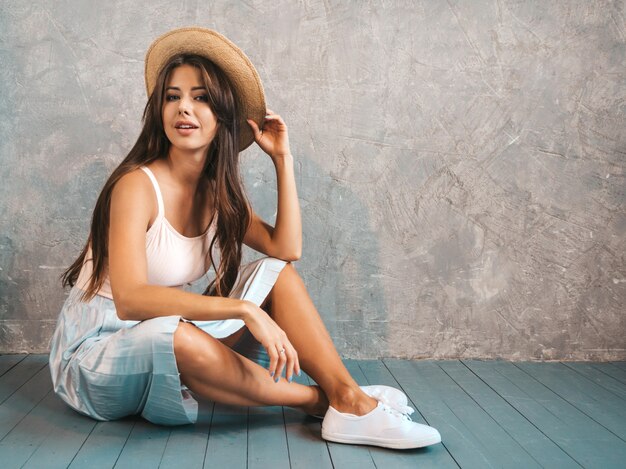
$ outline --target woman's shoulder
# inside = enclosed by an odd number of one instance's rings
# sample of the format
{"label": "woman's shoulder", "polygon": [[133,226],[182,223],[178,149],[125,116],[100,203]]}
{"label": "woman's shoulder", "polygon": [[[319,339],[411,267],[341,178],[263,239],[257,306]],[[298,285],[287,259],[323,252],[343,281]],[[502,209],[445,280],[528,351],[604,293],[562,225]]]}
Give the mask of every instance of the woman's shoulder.
{"label": "woman's shoulder", "polygon": [[137,168],[125,174],[115,183],[114,190],[118,190],[118,192],[142,192],[149,193],[152,189],[152,184],[146,172],[140,168]]}
{"label": "woman's shoulder", "polygon": [[127,206],[131,205],[136,206],[141,206],[151,214],[156,213],[156,203],[154,195],[154,189],[148,175],[141,168],[137,168],[123,175],[114,185],[111,198],[113,204]]}

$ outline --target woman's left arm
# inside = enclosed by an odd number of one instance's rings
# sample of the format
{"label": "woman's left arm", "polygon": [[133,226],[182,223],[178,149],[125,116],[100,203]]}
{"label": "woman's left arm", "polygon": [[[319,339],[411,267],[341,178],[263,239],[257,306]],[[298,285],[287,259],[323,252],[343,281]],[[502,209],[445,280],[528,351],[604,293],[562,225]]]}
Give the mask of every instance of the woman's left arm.
{"label": "woman's left arm", "polygon": [[275,166],[277,177],[277,190],[278,194],[276,224],[274,228],[261,219],[257,214],[253,212],[251,223],[244,237],[244,243],[252,248],[269,256],[288,261],[294,261],[300,258],[302,250],[302,231],[300,210],[295,181],[294,162],[289,146],[287,127],[282,118],[268,109],[262,131],[252,119],[248,121],[254,133],[256,142],[271,158]]}

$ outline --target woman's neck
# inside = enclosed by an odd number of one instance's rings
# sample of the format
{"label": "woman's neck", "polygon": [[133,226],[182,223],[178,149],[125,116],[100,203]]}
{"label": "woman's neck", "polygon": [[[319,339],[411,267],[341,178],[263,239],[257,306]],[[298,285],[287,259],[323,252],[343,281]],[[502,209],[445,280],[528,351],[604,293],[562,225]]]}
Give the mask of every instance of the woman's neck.
{"label": "woman's neck", "polygon": [[165,166],[167,166],[170,176],[174,182],[182,187],[186,187],[194,191],[199,188],[202,181],[202,173],[206,159],[206,154],[197,154],[174,148],[170,148],[169,154],[163,161]]}

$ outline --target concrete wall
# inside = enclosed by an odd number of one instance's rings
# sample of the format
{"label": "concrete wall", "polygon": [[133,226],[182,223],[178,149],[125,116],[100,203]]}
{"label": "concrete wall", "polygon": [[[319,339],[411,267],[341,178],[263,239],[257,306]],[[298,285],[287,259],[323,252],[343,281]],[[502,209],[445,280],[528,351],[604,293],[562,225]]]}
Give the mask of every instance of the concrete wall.
{"label": "concrete wall", "polygon": [[[626,219],[625,202],[626,118],[626,14],[623,1],[282,1],[272,2],[14,1],[0,3],[0,83],[0,351],[45,351],[64,295],[57,276],[75,258],[86,239],[91,212],[104,180],[135,142],[144,105],[143,58],[148,45],[158,35],[174,27],[194,24],[217,29],[238,44],[259,68],[271,109],[284,116],[289,126],[303,216],[304,256],[297,265],[343,357],[500,357],[512,359],[626,359]],[[276,192],[272,162],[256,147],[243,153],[245,180],[257,212],[273,223]]]}

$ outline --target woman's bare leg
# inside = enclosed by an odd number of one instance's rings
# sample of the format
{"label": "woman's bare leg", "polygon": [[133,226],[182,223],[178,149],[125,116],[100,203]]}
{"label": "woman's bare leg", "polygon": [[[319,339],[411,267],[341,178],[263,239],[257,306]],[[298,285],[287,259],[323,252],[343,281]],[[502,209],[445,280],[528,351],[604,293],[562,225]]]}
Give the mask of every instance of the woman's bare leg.
{"label": "woman's bare leg", "polygon": [[285,378],[276,383],[265,368],[235,352],[229,347],[192,324],[181,322],[174,334],[174,351],[179,372],[183,383],[195,393],[206,399],[232,405],[250,406],[281,405],[296,407],[310,413],[315,412],[324,393],[317,387],[286,382]]}
{"label": "woman's bare leg", "polygon": [[359,415],[363,415],[376,407],[377,401],[363,392],[343,364],[335,348],[331,338],[314,305],[301,278],[290,262],[283,269],[269,296],[269,309],[274,320],[285,332],[297,352],[301,368],[321,387],[325,394],[319,404],[325,401],[339,411]]}

